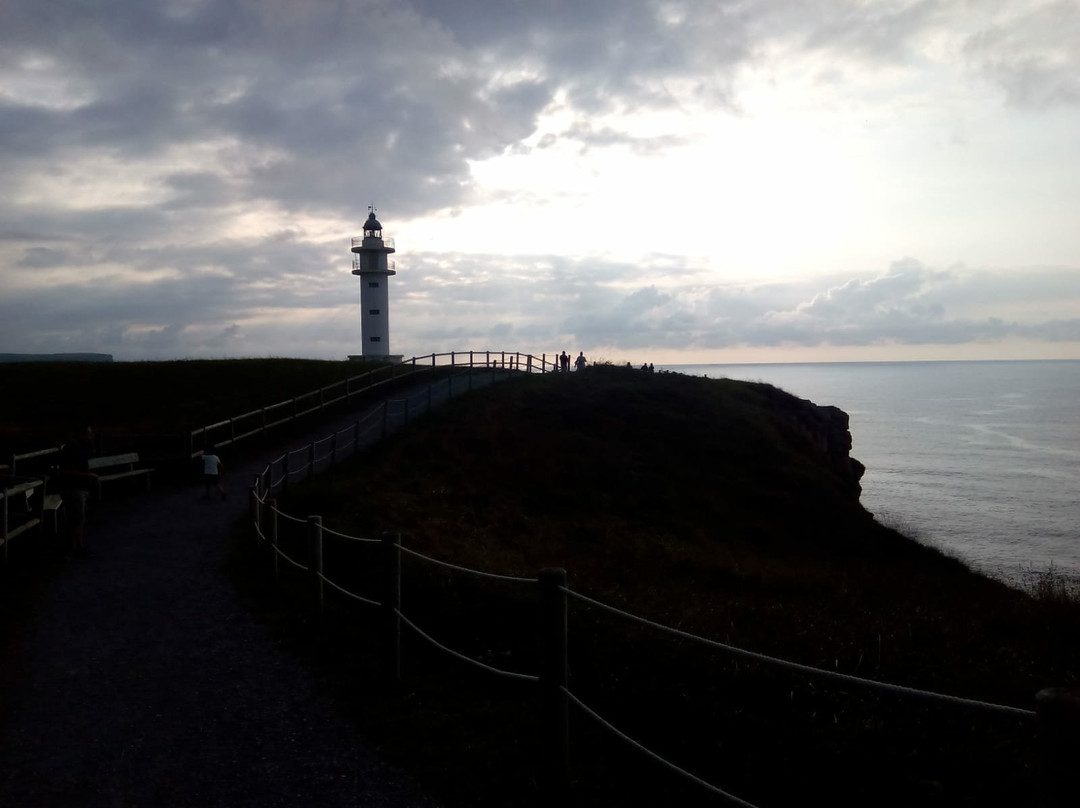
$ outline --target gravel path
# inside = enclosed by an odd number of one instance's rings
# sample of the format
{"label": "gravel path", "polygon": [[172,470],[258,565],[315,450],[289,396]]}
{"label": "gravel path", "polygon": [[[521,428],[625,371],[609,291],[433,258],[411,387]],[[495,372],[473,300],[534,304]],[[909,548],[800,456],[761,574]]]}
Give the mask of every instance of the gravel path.
{"label": "gravel path", "polygon": [[[249,614],[223,571],[231,527],[246,509],[246,485],[274,454],[270,451],[227,470],[232,496],[225,502],[203,500],[201,486],[150,495],[119,494],[91,516],[86,533],[90,556],[49,571],[35,605],[13,624],[14,637],[0,661],[5,667],[0,686],[0,806],[342,806],[435,806],[409,778],[380,761],[347,721],[337,715],[302,664],[276,645],[268,629]],[[314,428],[311,438],[326,436],[334,424]]]}

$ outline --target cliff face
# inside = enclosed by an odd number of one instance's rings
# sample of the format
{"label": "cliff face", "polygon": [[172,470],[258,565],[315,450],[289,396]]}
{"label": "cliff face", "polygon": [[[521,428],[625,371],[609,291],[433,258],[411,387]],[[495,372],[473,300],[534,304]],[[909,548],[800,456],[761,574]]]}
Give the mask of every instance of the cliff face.
{"label": "cliff face", "polygon": [[794,409],[794,416],[801,429],[817,451],[821,453],[825,465],[840,479],[845,482],[854,501],[858,501],[861,494],[860,480],[865,472],[865,466],[850,455],[853,443],[849,427],[849,415],[837,407],[829,405],[817,405],[805,399],[795,399],[799,403]]}

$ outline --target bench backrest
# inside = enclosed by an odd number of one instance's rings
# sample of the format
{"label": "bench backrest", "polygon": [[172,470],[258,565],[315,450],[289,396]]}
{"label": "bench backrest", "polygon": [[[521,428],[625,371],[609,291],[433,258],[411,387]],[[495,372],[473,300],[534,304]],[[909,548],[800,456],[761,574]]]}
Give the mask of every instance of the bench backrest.
{"label": "bench backrest", "polygon": [[129,453],[127,454],[89,458],[88,465],[90,469],[105,468],[122,465],[130,465],[138,462],[139,458],[138,453]]}

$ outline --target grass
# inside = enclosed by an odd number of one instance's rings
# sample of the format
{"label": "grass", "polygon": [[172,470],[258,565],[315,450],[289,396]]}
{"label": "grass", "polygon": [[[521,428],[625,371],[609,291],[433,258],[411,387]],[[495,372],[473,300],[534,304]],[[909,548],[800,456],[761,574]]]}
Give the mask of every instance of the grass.
{"label": "grass", "polygon": [[[811,665],[916,687],[1032,709],[1039,688],[1076,685],[1080,651],[1071,641],[1080,623],[1077,604],[1034,598],[974,573],[960,562],[874,522],[856,502],[849,481],[821,447],[805,404],[767,385],[603,369],[506,385],[444,406],[336,474],[294,492],[284,506],[289,513],[320,513],[334,530],[361,536],[401,530],[405,545],[454,564],[526,577],[549,565],[568,569],[571,587],[640,615],[727,643]],[[642,741],[689,769],[761,805],[800,804],[810,795],[844,805],[1033,805],[1036,764],[1032,728],[1017,721],[829,686],[668,638],[580,604],[571,604],[571,689]],[[528,688],[491,679],[410,641],[403,689],[372,700],[357,697],[380,680],[377,664],[354,657],[365,616],[338,602],[326,636],[295,626],[293,635],[341,685],[341,698],[389,751],[456,805],[534,805],[536,704]],[[405,612],[452,648],[503,667],[526,671],[535,665],[533,593],[443,573],[406,559]],[[579,717],[574,719],[572,800],[580,805],[695,804],[702,797]],[[348,580],[369,562],[337,546],[333,569]]]}
{"label": "grass", "polygon": [[371,364],[346,361],[322,361],[270,358],[254,360],[184,360],[161,362],[108,363],[0,363],[0,431],[0,445],[15,451],[36,449],[63,441],[69,428],[89,422],[99,434],[176,433],[296,397],[370,370]]}
{"label": "grass", "polygon": [[[1080,611],[1051,575],[1032,597],[976,574],[961,563],[877,523],[858,504],[850,473],[823,447],[821,414],[769,385],[597,368],[593,372],[512,381],[445,405],[330,475],[294,489],[283,509],[298,515],[320,513],[333,530],[362,536],[401,531],[406,546],[465,567],[529,577],[547,565],[567,568],[571,588],[641,615],[719,641],[819,667],[1026,708],[1040,688],[1078,684]],[[734,658],[571,603],[571,689],[632,735],[688,769],[762,806],[825,800],[838,805],[1032,805],[1038,766],[1032,729],[1019,721],[831,686]],[[313,619],[306,581],[287,575],[276,587],[248,537],[238,532],[232,572],[237,585],[286,646],[306,658],[365,735],[452,806],[539,806],[536,735],[539,707],[529,686],[485,676],[405,635],[404,678],[398,687],[385,684],[375,621],[365,608],[332,596],[324,623]],[[2,402],[6,435],[44,433],[74,417],[70,390],[89,391],[79,415],[104,428],[166,431],[280,401],[359,372],[353,363],[256,360],[91,366],[0,366],[0,389],[21,391]],[[405,558],[404,612],[442,642],[499,667],[529,672],[536,664],[534,592],[446,572]],[[572,787],[565,805],[716,804],[573,712]],[[326,558],[336,579],[378,598],[369,550],[328,540]]]}

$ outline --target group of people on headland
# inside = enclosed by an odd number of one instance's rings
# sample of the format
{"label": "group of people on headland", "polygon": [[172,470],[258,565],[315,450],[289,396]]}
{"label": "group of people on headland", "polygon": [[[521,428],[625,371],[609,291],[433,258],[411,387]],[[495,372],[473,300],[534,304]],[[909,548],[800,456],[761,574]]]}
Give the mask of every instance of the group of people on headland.
{"label": "group of people on headland", "polygon": [[[558,358],[558,370],[561,372],[569,372],[571,363],[570,356],[563,350]],[[575,369],[580,371],[586,368],[588,363],[582,352],[579,352],[578,356],[573,362]]]}

